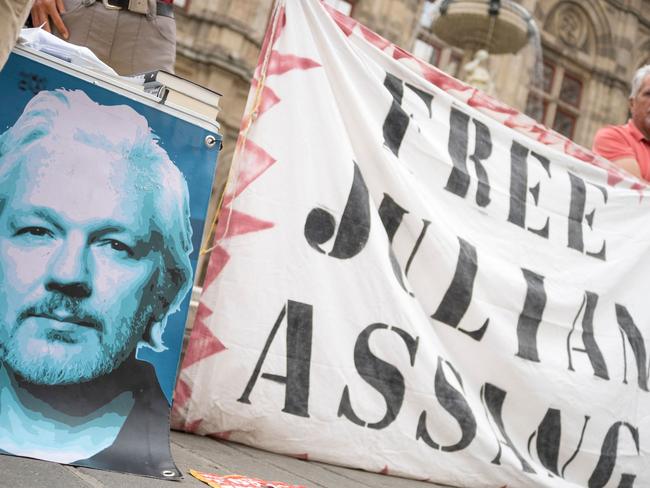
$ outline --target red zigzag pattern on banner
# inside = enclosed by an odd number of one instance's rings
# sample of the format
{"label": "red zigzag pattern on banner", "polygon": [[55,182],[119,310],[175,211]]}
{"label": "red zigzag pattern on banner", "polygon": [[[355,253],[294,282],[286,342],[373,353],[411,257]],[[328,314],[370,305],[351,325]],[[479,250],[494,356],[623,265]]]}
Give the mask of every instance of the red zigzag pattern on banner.
{"label": "red zigzag pattern on banner", "polygon": [[212,314],[212,310],[207,307],[204,302],[200,302],[198,308],[190,341],[183,362],[183,368],[188,368],[193,364],[207,357],[227,349],[211,332],[207,326],[205,320]]}
{"label": "red zigzag pattern on banner", "polygon": [[[260,102],[255,112],[244,114],[240,128],[240,138],[241,136],[241,132],[245,130],[251,123],[252,116],[258,118],[274,106],[281,101],[274,91],[268,87],[264,86],[261,90],[260,98]],[[259,84],[258,79],[253,79],[251,83],[251,89],[256,89]],[[246,140],[245,143],[250,141]],[[238,141],[238,146],[240,142]]]}
{"label": "red zigzag pattern on banner", "polygon": [[277,75],[281,75],[292,70],[305,70],[322,66],[315,61],[309,58],[300,57],[290,54],[282,54],[274,50],[271,55],[270,61],[267,70],[267,76]]}
{"label": "red zigzag pattern on banner", "polygon": [[234,199],[238,196],[254,181],[272,166],[277,161],[272,157],[262,148],[250,140],[246,140],[243,144],[241,152],[238,156],[239,160],[239,168],[235,168],[236,173],[233,175],[235,187],[224,197],[223,206],[220,214],[219,221],[227,218],[228,208]]}
{"label": "red zigzag pattern on banner", "polygon": [[[275,159],[253,141],[246,139],[241,146],[238,156],[238,172],[234,176],[235,187],[224,198],[215,235],[214,242],[218,242],[242,235],[261,231],[273,227],[274,223],[264,221],[231,208],[234,200],[252,183],[276,163]],[[272,49],[267,68],[266,77],[282,75],[294,70],[304,70],[321,67],[315,60],[290,54],[282,54],[272,48],[286,27],[286,19],[284,7],[279,10],[275,33],[271,40],[270,28],[264,40],[260,57],[251,86],[251,90],[256,90],[260,82],[261,69],[267,49]],[[212,332],[207,325],[212,311],[201,299],[187,351],[181,367],[181,371],[227,348]],[[248,127],[249,123],[253,123],[281,101],[280,97],[267,85],[261,88],[259,103],[254,113],[245,116],[242,122],[242,128]],[[206,273],[204,289],[209,288],[230,260],[230,256],[224,248],[217,244],[211,254]],[[183,416],[180,410],[186,406],[192,394],[192,388],[180,378],[175,391],[174,417],[179,419]],[[183,429],[189,432],[196,432],[203,419],[198,419],[191,422],[180,421]],[[220,432],[208,434],[214,438],[228,439],[230,432]],[[252,121],[247,117],[256,117]]]}
{"label": "red zigzag pattern on banner", "polygon": [[228,262],[231,256],[226,252],[224,248],[220,246],[217,246],[212,250],[206,271],[206,275],[204,279],[204,289],[210,286]]}
{"label": "red zigzag pattern on banner", "polygon": [[[274,223],[259,220],[249,215],[227,208],[221,213],[224,219],[220,219],[215,232],[215,241],[245,234],[252,233],[267,229],[273,227]],[[218,245],[212,251],[208,264],[204,281],[204,288],[208,289],[226,265],[230,259],[230,256],[222,246]]]}

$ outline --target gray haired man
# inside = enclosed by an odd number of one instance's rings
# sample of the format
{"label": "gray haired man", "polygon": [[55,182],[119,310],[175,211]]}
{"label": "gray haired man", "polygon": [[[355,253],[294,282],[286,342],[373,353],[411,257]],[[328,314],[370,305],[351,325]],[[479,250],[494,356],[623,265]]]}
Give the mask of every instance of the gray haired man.
{"label": "gray haired man", "polygon": [[650,65],[645,65],[638,69],[633,77],[629,103],[631,118],[626,125],[614,126],[608,126],[600,129],[595,136],[593,146],[594,151],[635,176],[650,181]]}

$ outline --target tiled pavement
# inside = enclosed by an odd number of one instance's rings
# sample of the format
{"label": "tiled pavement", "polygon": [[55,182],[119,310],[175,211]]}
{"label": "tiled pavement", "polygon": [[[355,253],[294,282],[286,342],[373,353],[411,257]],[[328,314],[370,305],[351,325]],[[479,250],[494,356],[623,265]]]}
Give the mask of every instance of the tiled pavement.
{"label": "tiled pavement", "polygon": [[238,444],[172,431],[171,440],[174,459],[185,476],[180,482],[164,481],[143,477],[83,468],[77,468],[47,462],[8,456],[0,456],[0,488],[110,488],[114,487],[143,488],[157,487],[180,488],[206,488],[205,484],[195,479],[188,473],[189,469],[222,474],[240,474],[267,480],[298,484],[311,488],[433,488],[437,485],[339,467],[316,462],[309,462],[259,450]]}

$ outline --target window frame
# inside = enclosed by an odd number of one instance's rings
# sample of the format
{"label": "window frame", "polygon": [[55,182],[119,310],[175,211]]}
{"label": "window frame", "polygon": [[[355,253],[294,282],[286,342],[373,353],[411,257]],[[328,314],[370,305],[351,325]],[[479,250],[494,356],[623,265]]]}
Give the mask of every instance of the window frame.
{"label": "window frame", "polygon": [[[565,133],[560,133],[572,140],[575,135],[580,120],[581,110],[580,110],[584,97],[585,79],[564,63],[553,58],[545,57],[543,61],[545,67],[551,68],[550,86],[547,87],[546,79],[545,77],[541,88],[531,87],[528,94],[525,110],[528,115],[530,115],[528,108],[529,102],[532,96],[539,97],[543,104],[543,111],[541,119],[536,119],[543,125],[559,132],[555,129],[558,115],[559,112],[573,119],[574,121],[569,134]],[[562,93],[563,83],[566,78],[578,83],[579,87],[576,104],[574,104],[562,99]],[[547,93],[546,88],[550,89]]]}

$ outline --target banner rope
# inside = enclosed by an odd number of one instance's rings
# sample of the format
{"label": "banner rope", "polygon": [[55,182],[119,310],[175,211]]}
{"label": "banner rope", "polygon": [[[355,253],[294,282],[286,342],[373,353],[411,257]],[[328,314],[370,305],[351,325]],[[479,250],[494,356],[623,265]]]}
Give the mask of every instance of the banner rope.
{"label": "banner rope", "polygon": [[[269,40],[266,46],[266,50],[263,54],[262,68],[256,89],[252,106],[248,114],[244,114],[244,118],[246,125],[241,129],[239,137],[237,141],[233,161],[239,162],[238,159],[248,137],[248,133],[251,127],[256,120],[258,115],[258,110],[262,100],[262,92],[265,85],[268,66],[271,56],[277,26],[280,19],[278,15],[280,6],[284,4],[285,0],[275,0],[275,4],[273,10],[270,20],[270,33]],[[225,196],[231,187],[233,182],[238,183],[240,174],[239,164],[231,164],[228,173],[224,189],[221,193],[212,223],[209,232],[210,240],[215,233]],[[199,254],[204,255],[208,254],[218,246],[220,242],[216,242],[211,246],[200,250]],[[230,223],[232,212],[232,205],[228,213],[223,236],[226,236]],[[267,36],[269,31],[267,27]]]}

